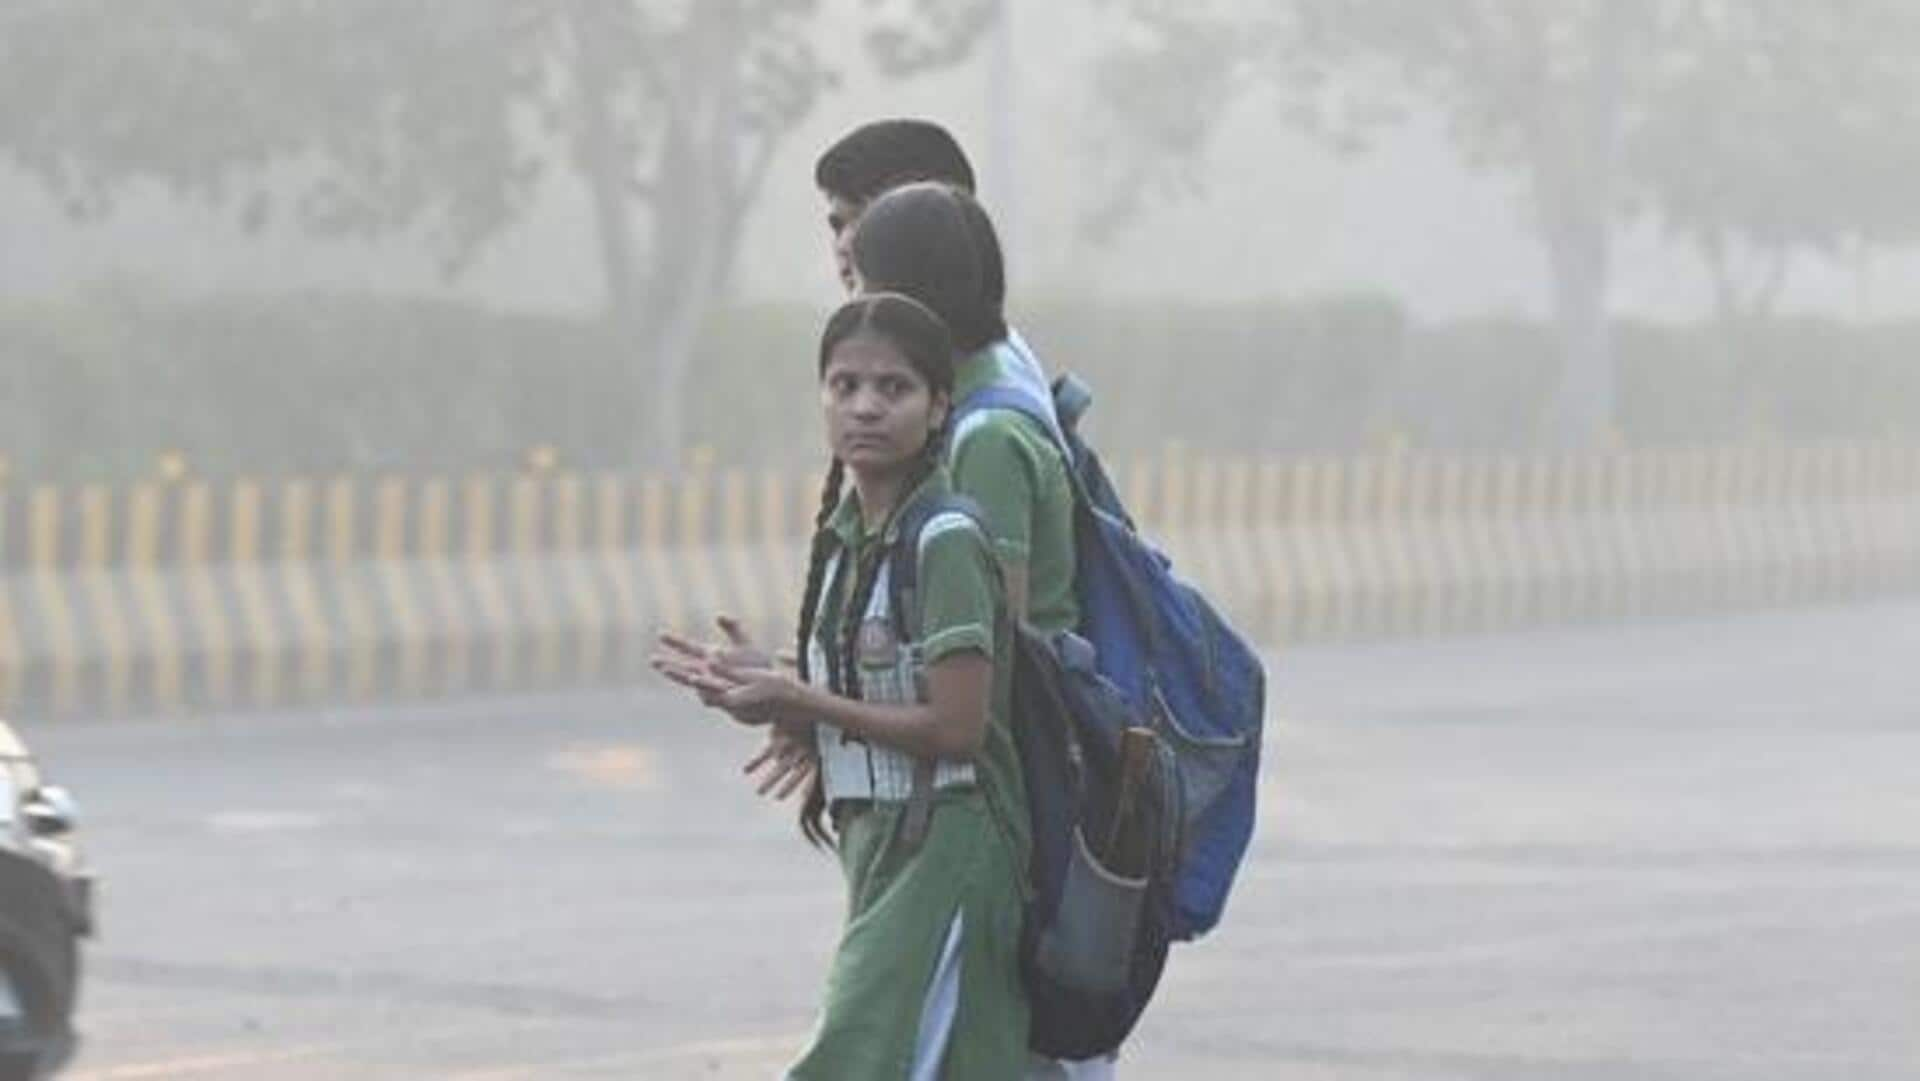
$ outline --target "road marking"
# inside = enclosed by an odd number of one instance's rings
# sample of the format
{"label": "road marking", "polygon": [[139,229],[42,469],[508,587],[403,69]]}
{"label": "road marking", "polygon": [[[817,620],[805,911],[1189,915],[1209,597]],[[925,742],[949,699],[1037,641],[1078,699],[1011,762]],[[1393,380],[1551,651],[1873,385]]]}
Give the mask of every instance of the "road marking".
{"label": "road marking", "polygon": [[605,787],[625,789],[650,789],[654,787],[657,775],[652,754],[640,745],[594,747],[584,746],[570,747],[550,755],[545,762],[548,768],[573,775],[590,783]]}

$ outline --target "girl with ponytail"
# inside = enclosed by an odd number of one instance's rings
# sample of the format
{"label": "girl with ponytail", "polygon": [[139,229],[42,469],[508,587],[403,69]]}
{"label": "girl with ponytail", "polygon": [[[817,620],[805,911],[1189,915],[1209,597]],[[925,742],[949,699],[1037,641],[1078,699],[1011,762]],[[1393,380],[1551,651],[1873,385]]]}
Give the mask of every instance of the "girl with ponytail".
{"label": "girl with ponytail", "polygon": [[[779,726],[811,747],[794,779],[809,784],[801,828],[810,841],[837,851],[849,887],[848,911],[814,1040],[786,1077],[800,1081],[899,1081],[904,1078],[998,1081],[1022,1076],[1027,1066],[1027,1007],[1018,964],[1022,905],[1021,874],[1027,860],[1026,803],[1010,724],[1011,626],[992,544],[971,516],[934,503],[952,491],[942,462],[954,387],[954,344],[948,328],[927,306],[896,293],[860,296],[834,313],[823,334],[817,360],[831,462],[823,491],[798,624],[796,674],[748,651],[708,649],[665,635],[654,667],[744,723]],[[890,555],[916,558],[916,585],[908,611],[896,612]],[[902,520],[920,523],[917,537],[900,538]]]}

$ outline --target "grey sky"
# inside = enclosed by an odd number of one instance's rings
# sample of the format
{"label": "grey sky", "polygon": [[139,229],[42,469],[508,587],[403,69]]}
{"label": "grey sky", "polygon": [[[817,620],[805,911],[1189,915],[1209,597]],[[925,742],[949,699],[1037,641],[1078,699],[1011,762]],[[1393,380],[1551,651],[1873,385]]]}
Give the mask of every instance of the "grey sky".
{"label": "grey sky", "polygon": [[[849,63],[846,81],[787,139],[745,231],[735,281],[742,297],[822,303],[835,295],[810,170],[814,155],[841,130],[881,114],[935,117],[954,128],[982,167],[985,200],[1001,216],[1018,297],[1089,293],[1127,297],[1290,296],[1372,288],[1397,296],[1423,317],[1544,313],[1547,278],[1515,179],[1468,173],[1431,121],[1392,133],[1369,155],[1344,160],[1282,127],[1266,104],[1251,101],[1235,109],[1206,158],[1193,164],[1204,180],[1199,197],[1158,207],[1111,243],[1091,248],[1077,234],[1077,218],[1098,175],[1077,137],[1091,111],[1087,62],[1105,43],[1080,3],[1015,6],[1012,160],[996,160],[988,119],[990,48],[962,67],[902,83],[885,82]],[[373,245],[313,240],[285,233],[244,237],[219,215],[178,205],[156,194],[132,199],[105,225],[81,228],[63,221],[52,203],[17,177],[0,172],[0,296],[49,295],[103,278],[125,277],[184,292],[323,283],[462,294],[513,307],[590,310],[602,290],[585,199],[570,181],[552,184],[536,217],[502,236],[469,275],[449,285],[404,238]],[[1862,318],[1920,314],[1920,259],[1891,255],[1855,269],[1807,259],[1796,262],[1783,307]],[[1612,306],[1618,314],[1693,319],[1711,310],[1707,282],[1691,254],[1644,228],[1623,228],[1618,244]],[[1015,190],[992,190],[992,181],[1011,175]]]}

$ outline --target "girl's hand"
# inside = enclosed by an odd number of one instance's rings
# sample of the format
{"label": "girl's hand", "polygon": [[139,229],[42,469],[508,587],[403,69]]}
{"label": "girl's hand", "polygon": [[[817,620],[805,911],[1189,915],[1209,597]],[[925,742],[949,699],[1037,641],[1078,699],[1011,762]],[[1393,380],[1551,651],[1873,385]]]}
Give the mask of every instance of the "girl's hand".
{"label": "girl's hand", "polygon": [[723,663],[709,665],[710,675],[725,689],[717,689],[717,705],[745,723],[763,724],[792,717],[802,701],[803,686],[793,675],[767,667],[746,667]]}
{"label": "girl's hand", "polygon": [[713,673],[711,663],[689,661],[675,655],[657,652],[650,659],[650,665],[658,673],[670,681],[696,692],[704,704],[720,709],[720,697],[733,686]]}
{"label": "girl's hand", "polygon": [[654,671],[698,694],[703,704],[714,709],[727,709],[720,702],[720,696],[731,686],[714,675],[714,668],[723,664],[737,668],[773,668],[778,664],[789,669],[796,665],[790,650],[776,655],[758,647],[733,616],[718,616],[714,622],[726,639],[726,643],[704,643],[668,632],[660,635],[651,662]]}
{"label": "girl's hand", "polygon": [[754,643],[737,619],[729,615],[723,614],[716,617],[716,624],[728,640],[728,646],[717,659],[725,663],[746,665],[752,667],[775,667],[785,669],[797,669],[797,656],[791,648],[784,649],[771,653]]}
{"label": "girl's hand", "polygon": [[768,718],[756,710],[738,711],[728,706],[724,698],[739,682],[720,676],[719,669],[767,670],[778,664],[792,665],[790,655],[776,656],[757,647],[735,618],[722,614],[715,622],[728,641],[724,643],[700,643],[670,632],[661,634],[657,640],[657,649],[650,659],[651,666],[664,677],[695,692],[704,705],[727,712],[740,722],[755,725],[767,723]]}
{"label": "girl's hand", "polygon": [[766,746],[745,764],[742,771],[750,777],[759,771],[757,794],[783,802],[812,778],[819,766],[813,727],[809,722],[775,722],[768,730]]}
{"label": "girl's hand", "polygon": [[688,657],[704,657],[710,661],[747,667],[764,668],[778,667],[795,668],[798,664],[791,648],[774,654],[757,645],[735,617],[723,613],[715,618],[716,625],[725,637],[725,643],[701,644],[671,633],[662,633],[660,643]]}
{"label": "girl's hand", "polygon": [[729,664],[745,667],[762,668],[773,667],[775,660],[772,654],[756,646],[737,620],[730,616],[722,615],[716,618],[716,624],[727,640],[723,643],[700,643],[671,632],[664,632],[656,638],[660,650],[655,655],[656,661],[664,658],[669,663],[687,667],[702,667],[714,664]]}
{"label": "girl's hand", "polygon": [[793,682],[790,678],[769,669],[737,669],[711,664],[692,664],[657,653],[651,660],[652,667],[664,677],[696,692],[705,705],[726,713],[739,723],[758,727],[782,719],[782,703],[787,697],[779,684]]}

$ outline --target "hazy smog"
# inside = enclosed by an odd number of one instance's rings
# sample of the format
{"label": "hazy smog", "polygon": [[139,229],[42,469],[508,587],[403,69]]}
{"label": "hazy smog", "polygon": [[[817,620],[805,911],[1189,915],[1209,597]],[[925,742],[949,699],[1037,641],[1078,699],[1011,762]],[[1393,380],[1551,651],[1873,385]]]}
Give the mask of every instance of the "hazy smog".
{"label": "hazy smog", "polygon": [[[75,834],[99,880],[99,932],[80,944],[73,1032],[42,1041],[66,1078],[746,1078],[806,1072],[848,905],[831,861],[799,841],[792,804],[755,793],[761,737],[660,676],[661,632],[718,642],[724,616],[775,680],[819,590],[832,415],[822,328],[848,297],[821,158],[870,121],[931,120],[961,147],[1005,261],[1004,346],[1092,393],[1078,426],[1057,391],[1015,485],[1059,469],[1072,574],[1055,582],[1088,635],[1088,470],[1049,422],[1091,447],[1134,529],[1258,656],[1265,674],[1246,792],[1253,835],[1218,929],[1174,945],[1157,993],[1105,1072],[1070,1078],[1906,1078],[1920,1065],[1910,1006],[1920,992],[1920,678],[1920,7],[1907,0],[243,0],[0,0],[0,712],[84,810]],[[996,537],[995,605],[1039,605],[1048,594],[1039,511],[1030,532]],[[0,1030],[63,1029],[32,977],[6,972]]]}

